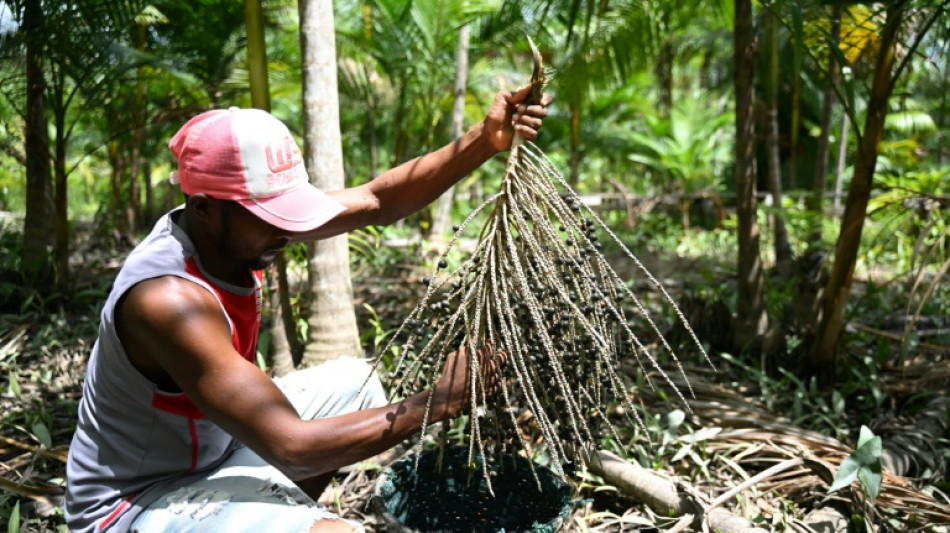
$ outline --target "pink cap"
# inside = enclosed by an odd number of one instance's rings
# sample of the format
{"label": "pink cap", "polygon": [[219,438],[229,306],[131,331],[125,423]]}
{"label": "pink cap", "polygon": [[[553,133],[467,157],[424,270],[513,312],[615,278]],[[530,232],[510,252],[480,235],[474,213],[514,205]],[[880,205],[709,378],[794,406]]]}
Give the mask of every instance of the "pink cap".
{"label": "pink cap", "polygon": [[218,199],[235,201],[266,222],[282,229],[297,232],[309,231],[326,223],[344,210],[343,206],[309,183],[301,152],[286,126],[265,110],[232,108],[225,110],[213,110],[198,115],[189,120],[168,143],[178,162],[178,171],[172,173],[171,180],[180,184],[184,194],[204,193]]}

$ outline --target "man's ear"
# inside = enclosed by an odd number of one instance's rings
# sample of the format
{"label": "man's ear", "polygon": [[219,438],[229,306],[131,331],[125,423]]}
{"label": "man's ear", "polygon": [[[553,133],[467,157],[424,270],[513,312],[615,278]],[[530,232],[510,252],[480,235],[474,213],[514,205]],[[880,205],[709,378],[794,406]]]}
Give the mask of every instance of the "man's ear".
{"label": "man's ear", "polygon": [[189,196],[187,202],[188,208],[196,218],[207,221],[214,216],[219,207],[218,202],[213,198],[204,193],[197,193]]}

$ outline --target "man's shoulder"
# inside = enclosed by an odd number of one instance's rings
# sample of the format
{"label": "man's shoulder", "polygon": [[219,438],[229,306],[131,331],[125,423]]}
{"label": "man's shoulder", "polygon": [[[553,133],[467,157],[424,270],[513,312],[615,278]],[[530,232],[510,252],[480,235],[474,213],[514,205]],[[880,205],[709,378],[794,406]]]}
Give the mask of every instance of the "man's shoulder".
{"label": "man's shoulder", "polygon": [[120,275],[125,274],[134,276],[141,273],[147,274],[151,271],[164,269],[171,270],[183,269],[184,263],[194,252],[193,247],[185,234],[174,222],[176,210],[172,210],[157,221],[151,231],[129,254],[123,263]]}
{"label": "man's shoulder", "polygon": [[132,286],[121,300],[118,311],[120,315],[138,321],[144,321],[155,325],[175,323],[182,319],[211,312],[217,315],[221,313],[218,301],[210,291],[195,282],[176,275],[164,275],[143,280]]}

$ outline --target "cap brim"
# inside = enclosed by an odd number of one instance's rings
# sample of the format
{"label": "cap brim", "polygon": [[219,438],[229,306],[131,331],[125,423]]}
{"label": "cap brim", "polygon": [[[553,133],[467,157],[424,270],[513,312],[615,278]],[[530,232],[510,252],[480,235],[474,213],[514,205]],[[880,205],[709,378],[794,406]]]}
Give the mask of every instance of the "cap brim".
{"label": "cap brim", "polygon": [[345,210],[344,206],[331,198],[327,194],[308,183],[304,183],[279,195],[266,198],[256,198],[237,200],[237,202],[263,221],[282,229],[294,232],[304,232],[316,229],[332,219]]}

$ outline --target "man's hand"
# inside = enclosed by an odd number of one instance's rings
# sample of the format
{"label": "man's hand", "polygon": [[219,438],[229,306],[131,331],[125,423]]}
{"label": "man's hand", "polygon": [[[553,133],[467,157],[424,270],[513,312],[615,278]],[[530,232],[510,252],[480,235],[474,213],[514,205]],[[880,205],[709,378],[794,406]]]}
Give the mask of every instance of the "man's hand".
{"label": "man's hand", "polygon": [[491,105],[484,121],[484,134],[488,136],[491,145],[498,151],[505,151],[511,148],[515,132],[526,140],[535,140],[544,118],[547,114],[547,107],[551,100],[551,95],[545,94],[542,98],[542,103],[525,104],[525,100],[531,95],[531,85],[529,84],[513,92],[503,91],[497,93],[494,101]]}
{"label": "man's hand", "polygon": [[[462,348],[448,356],[440,378],[433,387],[433,400],[434,418],[438,420],[455,417],[471,407],[471,352],[466,348]],[[481,375],[480,385],[486,388],[486,393],[491,394],[498,388],[501,377],[501,367],[506,359],[505,354],[498,352],[494,352],[490,347],[485,346],[476,351]]]}

